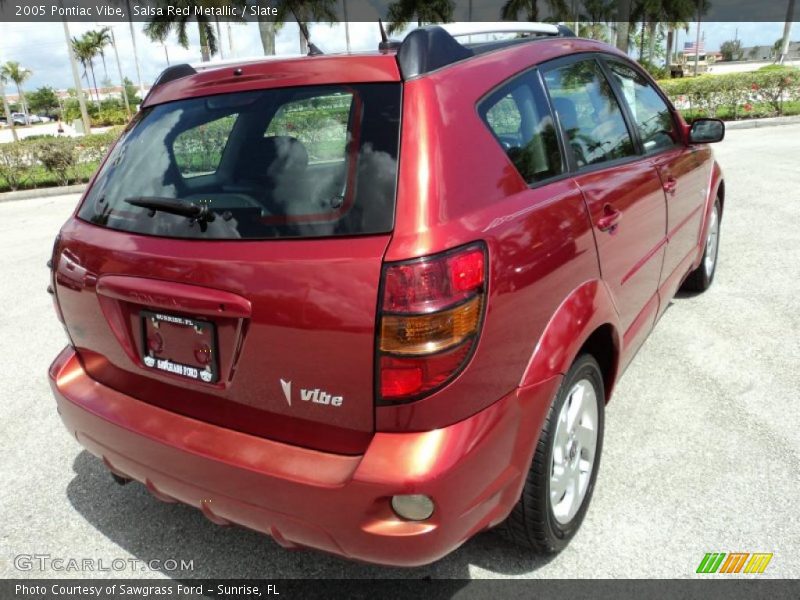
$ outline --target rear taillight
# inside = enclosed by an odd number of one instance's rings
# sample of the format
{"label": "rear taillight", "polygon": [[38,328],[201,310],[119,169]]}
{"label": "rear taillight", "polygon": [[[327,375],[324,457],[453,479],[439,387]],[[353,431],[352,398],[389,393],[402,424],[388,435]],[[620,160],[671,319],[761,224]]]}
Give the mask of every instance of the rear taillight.
{"label": "rear taillight", "polygon": [[471,245],[429,257],[385,265],[383,271],[381,309],[378,333],[377,377],[379,402],[387,404],[414,400],[431,393],[453,379],[464,367],[472,355],[481,325],[485,305],[487,255],[483,244]]}

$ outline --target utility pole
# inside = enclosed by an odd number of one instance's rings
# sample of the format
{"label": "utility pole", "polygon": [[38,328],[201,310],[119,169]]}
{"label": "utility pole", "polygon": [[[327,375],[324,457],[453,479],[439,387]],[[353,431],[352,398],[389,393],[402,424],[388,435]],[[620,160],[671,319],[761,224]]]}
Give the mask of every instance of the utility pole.
{"label": "utility pole", "polygon": [[226,21],[227,25],[227,32],[229,44],[229,53],[231,58],[233,58],[235,54],[234,46],[234,42],[232,34],[232,28],[230,20]]}
{"label": "utility pole", "polygon": [[144,98],[145,95],[143,86],[138,58],[134,26],[132,19],[132,14],[130,0],[127,0],[127,4],[128,16],[132,45],[138,85],[141,97]]}
{"label": "utility pole", "polygon": [[131,115],[129,99],[128,97],[118,52],[116,42],[113,26],[111,26],[110,29],[113,47],[118,68],[120,82],[122,89],[122,95],[128,120],[130,120],[132,115]]}
{"label": "utility pole", "polygon": [[72,46],[72,43],[67,21],[62,21],[72,73],[84,128],[84,134],[91,134],[91,125],[81,84],[78,70]]}

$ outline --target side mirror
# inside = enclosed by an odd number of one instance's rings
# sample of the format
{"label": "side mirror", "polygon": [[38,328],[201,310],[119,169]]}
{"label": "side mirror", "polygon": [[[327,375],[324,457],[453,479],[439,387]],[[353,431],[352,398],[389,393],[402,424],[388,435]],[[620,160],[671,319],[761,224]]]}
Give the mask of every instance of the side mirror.
{"label": "side mirror", "polygon": [[715,143],[723,140],[725,133],[725,127],[724,122],[718,119],[704,118],[699,118],[692,122],[689,134],[689,139],[690,143]]}

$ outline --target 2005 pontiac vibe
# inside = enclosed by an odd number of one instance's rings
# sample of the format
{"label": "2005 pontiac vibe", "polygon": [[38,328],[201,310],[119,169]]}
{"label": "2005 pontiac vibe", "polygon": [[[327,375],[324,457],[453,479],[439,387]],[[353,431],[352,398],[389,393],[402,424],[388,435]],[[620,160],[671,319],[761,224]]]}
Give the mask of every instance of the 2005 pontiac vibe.
{"label": "2005 pontiac vibe", "polygon": [[377,52],[357,55],[318,55],[204,67],[174,66],[164,72],[108,156],[53,246],[51,292],[70,341],[48,371],[62,420],[81,444],[102,460],[118,482],[137,480],[160,499],[194,505],[216,524],[234,523],[264,532],[286,547],[309,547],[372,563],[411,566],[436,561],[482,530],[497,527],[530,551],[557,552],[570,541],[587,512],[601,460],[605,405],[617,380],[680,287],[704,291],[714,278],[725,187],[708,143],[723,139],[723,123],[704,118],[687,125],[648,75],[621,52],[553,25],[514,24],[521,36],[470,45],[440,26],[417,28],[401,43],[384,41]]}

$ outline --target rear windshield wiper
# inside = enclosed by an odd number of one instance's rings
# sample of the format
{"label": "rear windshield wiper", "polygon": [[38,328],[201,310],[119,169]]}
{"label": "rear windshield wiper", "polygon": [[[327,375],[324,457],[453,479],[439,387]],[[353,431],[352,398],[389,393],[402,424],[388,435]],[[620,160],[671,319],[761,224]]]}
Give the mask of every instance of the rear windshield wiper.
{"label": "rear windshield wiper", "polygon": [[149,209],[151,218],[158,211],[180,216],[184,216],[191,219],[199,224],[202,232],[206,230],[207,223],[215,221],[215,215],[207,205],[199,205],[192,202],[175,198],[157,197],[133,197],[123,200],[128,204],[139,207]]}

